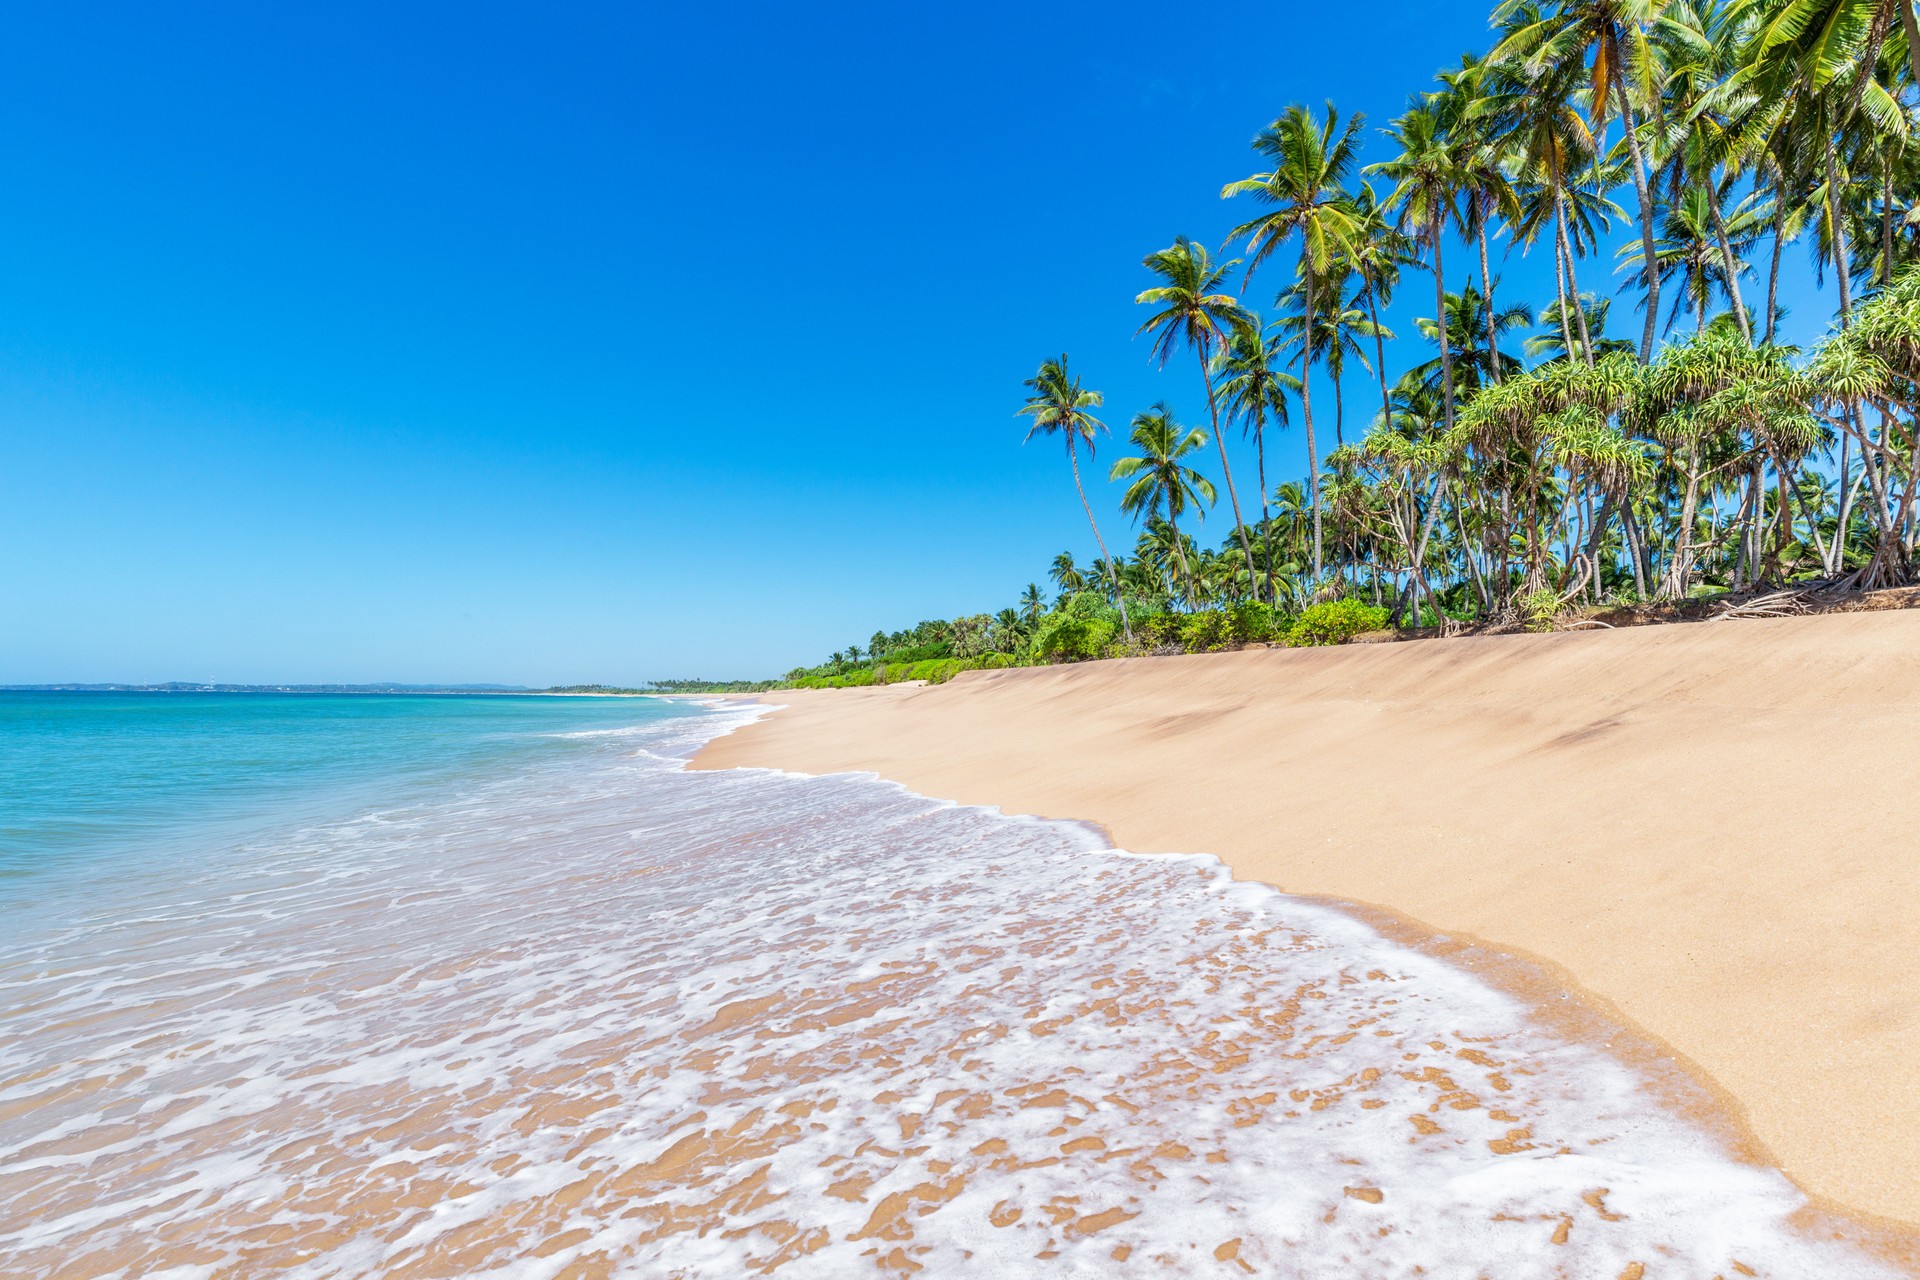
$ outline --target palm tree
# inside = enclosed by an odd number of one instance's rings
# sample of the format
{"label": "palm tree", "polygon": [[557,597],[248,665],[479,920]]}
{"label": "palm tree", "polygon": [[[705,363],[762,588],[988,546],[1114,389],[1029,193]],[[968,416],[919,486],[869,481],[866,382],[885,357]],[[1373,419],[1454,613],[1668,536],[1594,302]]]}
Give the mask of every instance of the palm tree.
{"label": "palm tree", "polygon": [[[1462,221],[1454,199],[1462,181],[1462,166],[1442,128],[1440,116],[1428,106],[1418,104],[1394,122],[1388,133],[1399,149],[1399,155],[1368,168],[1396,182],[1389,203],[1398,206],[1402,225],[1418,226],[1432,257],[1437,314],[1445,315],[1445,291],[1443,248],[1445,229]],[[1455,397],[1450,349],[1445,326],[1438,327],[1442,375],[1443,405],[1447,427],[1453,426]]]}
{"label": "palm tree", "polygon": [[1269,417],[1278,427],[1288,426],[1287,392],[1301,393],[1303,381],[1281,368],[1281,335],[1263,329],[1258,315],[1250,314],[1246,322],[1235,328],[1226,347],[1216,356],[1216,376],[1221,377],[1217,388],[1230,418],[1238,416],[1254,437],[1262,508],[1262,535],[1269,603],[1276,603],[1271,514],[1265,464],[1264,431]]}
{"label": "palm tree", "polygon": [[1019,597],[1019,614],[1030,626],[1036,624],[1046,609],[1046,601],[1044,593],[1038,583],[1029,583]]}
{"label": "palm tree", "polygon": [[[1523,370],[1521,360],[1499,352],[1500,336],[1532,328],[1535,316],[1526,304],[1512,304],[1495,313],[1470,282],[1459,292],[1445,295],[1445,343],[1453,355],[1452,368],[1458,387],[1471,394]],[[1409,369],[1406,377],[1437,397],[1442,392],[1443,371],[1437,359]],[[1440,326],[1433,318],[1421,317],[1415,321],[1424,336],[1437,344],[1441,342]]]}
{"label": "palm tree", "polygon": [[1050,576],[1063,596],[1084,590],[1086,586],[1086,577],[1077,567],[1070,551],[1063,551],[1055,557],[1049,571]]}
{"label": "palm tree", "polygon": [[[1478,242],[1482,289],[1490,311],[1496,307],[1496,279],[1491,272],[1488,242],[1490,227],[1496,215],[1511,225],[1521,218],[1520,199],[1509,168],[1513,157],[1513,141],[1498,127],[1501,99],[1496,78],[1486,58],[1466,55],[1457,69],[1440,75],[1444,90],[1434,96],[1436,109],[1452,142],[1457,160],[1457,190],[1463,201],[1464,229]],[[1495,339],[1490,362],[1496,382],[1503,368]]]}
{"label": "palm tree", "polygon": [[[1141,453],[1116,460],[1110,471],[1110,480],[1133,480],[1122,496],[1121,510],[1151,523],[1164,517],[1178,546],[1178,517],[1191,506],[1204,518],[1204,506],[1217,500],[1212,483],[1182,460],[1207,443],[1206,432],[1196,427],[1183,433],[1170,407],[1162,401],[1133,417],[1129,440]],[[1190,600],[1192,596],[1192,582],[1183,558],[1180,566]]]}
{"label": "palm tree", "polygon": [[1106,431],[1105,425],[1090,412],[1104,404],[1101,392],[1082,388],[1079,378],[1069,375],[1065,353],[1056,360],[1044,361],[1036,375],[1023,383],[1032,393],[1016,416],[1030,416],[1033,420],[1025,439],[1030,441],[1036,434],[1061,436],[1064,440],[1076,488],[1114,588],[1126,636],[1130,642],[1132,635],[1123,591],[1082,485],[1077,460],[1077,446],[1084,445],[1092,457],[1097,435]]}
{"label": "palm tree", "polygon": [[[1303,280],[1279,294],[1275,301],[1285,309],[1275,325],[1288,347],[1298,348],[1303,380],[1308,375],[1307,352],[1313,351],[1334,387],[1336,414],[1336,448],[1344,447],[1344,408],[1343,379],[1346,362],[1351,359],[1372,371],[1360,339],[1370,337],[1379,342],[1394,335],[1391,330],[1382,330],[1363,308],[1365,285],[1344,301],[1347,275],[1340,270],[1323,282],[1323,304],[1310,315],[1305,306]],[[1336,267],[1346,267],[1344,259]]]}
{"label": "palm tree", "polygon": [[1665,6],[1666,0],[1558,0],[1545,10],[1534,0],[1504,0],[1494,13],[1494,22],[1505,30],[1491,58],[1517,63],[1545,89],[1570,90],[1573,86],[1561,69],[1586,66],[1591,132],[1603,135],[1610,114],[1617,109],[1632,162],[1632,174],[1639,205],[1648,314],[1641,345],[1642,363],[1652,360],[1660,292],[1654,257],[1655,219],[1648,167],[1641,147],[1638,105],[1653,100],[1658,69],[1657,50],[1647,38],[1647,28]]}
{"label": "palm tree", "polygon": [[1418,259],[1411,241],[1390,221],[1387,208],[1370,184],[1363,183],[1352,199],[1356,231],[1346,250],[1344,262],[1361,278],[1361,294],[1375,338],[1374,374],[1380,391],[1383,421],[1392,418],[1383,340],[1392,334],[1379,321],[1379,306],[1390,304],[1403,267],[1417,265]]}
{"label": "palm tree", "polygon": [[1171,247],[1148,255],[1142,263],[1165,283],[1139,292],[1134,302],[1161,308],[1136,331],[1154,334],[1153,355],[1163,369],[1177,348],[1184,344],[1195,352],[1203,376],[1213,430],[1234,515],[1235,528],[1250,575],[1255,571],[1227,453],[1219,428],[1219,406],[1210,366],[1215,351],[1224,346],[1234,328],[1247,322],[1247,313],[1233,296],[1219,291],[1228,271],[1238,260],[1215,266],[1206,248],[1180,236]]}
{"label": "palm tree", "polygon": [[[1250,193],[1273,209],[1235,228],[1229,238],[1248,240],[1247,281],[1270,255],[1291,240],[1299,240],[1308,312],[1317,309],[1316,280],[1331,271],[1336,257],[1351,250],[1361,226],[1345,190],[1358,159],[1357,135],[1364,125],[1364,116],[1356,114],[1342,124],[1330,100],[1318,122],[1306,108],[1295,104],[1258,134],[1251,145],[1272,167],[1222,187],[1222,199]],[[1319,494],[1319,461],[1314,434],[1310,379],[1302,381],[1302,395],[1314,523],[1313,572],[1317,582],[1323,570],[1323,541]]]}

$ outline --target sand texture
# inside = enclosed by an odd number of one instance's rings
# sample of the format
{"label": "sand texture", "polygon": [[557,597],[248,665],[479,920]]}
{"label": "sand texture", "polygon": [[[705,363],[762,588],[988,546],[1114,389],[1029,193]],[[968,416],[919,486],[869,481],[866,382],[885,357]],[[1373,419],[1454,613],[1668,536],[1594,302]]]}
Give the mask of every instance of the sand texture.
{"label": "sand texture", "polygon": [[768,695],[789,709],[708,746],[700,767],[768,766],[815,774],[868,769],[924,793],[1021,813],[1098,821],[1128,850],[1214,852],[1242,878],[1386,909],[1427,927],[1540,960],[1684,1057],[1730,1098],[1766,1154],[1809,1192],[1858,1212],[1920,1224],[1920,838],[1916,837],[1915,763],[1920,760],[1920,613],[1905,612],[1134,660],[966,675],[945,686]]}

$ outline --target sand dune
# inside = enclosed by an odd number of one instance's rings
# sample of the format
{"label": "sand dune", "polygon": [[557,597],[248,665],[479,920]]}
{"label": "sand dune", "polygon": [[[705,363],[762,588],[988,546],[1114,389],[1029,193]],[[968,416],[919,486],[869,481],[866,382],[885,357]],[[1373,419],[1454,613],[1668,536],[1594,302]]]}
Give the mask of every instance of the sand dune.
{"label": "sand dune", "polygon": [[790,709],[709,746],[701,767],[770,766],[811,773],[871,770],[925,793],[1032,814],[1097,820],[1130,850],[1215,852],[1243,878],[1387,909],[1427,927],[1539,959],[1681,1055],[1724,1092],[1769,1156],[1808,1191],[1859,1212],[1920,1224],[1920,834],[1916,834],[1915,764],[1920,761],[1920,613],[1877,613],[1570,634],[1147,659],[965,675],[948,686],[770,695]]}

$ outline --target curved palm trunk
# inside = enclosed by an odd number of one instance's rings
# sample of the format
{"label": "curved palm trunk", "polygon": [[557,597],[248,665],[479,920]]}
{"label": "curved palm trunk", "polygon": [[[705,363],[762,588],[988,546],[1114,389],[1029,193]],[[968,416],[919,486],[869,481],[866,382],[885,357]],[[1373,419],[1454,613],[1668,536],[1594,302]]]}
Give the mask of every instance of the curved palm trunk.
{"label": "curved palm trunk", "polygon": [[1114,589],[1115,599],[1122,616],[1123,628],[1129,642],[1133,639],[1122,587],[1111,556],[1101,535],[1083,487],[1077,463],[1077,455],[1073,435],[1068,435],[1068,451],[1075,485],[1107,569],[1109,579]]}
{"label": "curved palm trunk", "polygon": [[1231,468],[1220,427],[1215,389],[1207,365],[1206,351],[1202,348],[1195,346],[1207,392],[1208,402],[1215,440],[1218,447],[1235,521],[1235,530],[1242,548],[1251,583],[1257,584],[1259,577],[1251,552],[1251,546],[1246,534]]}
{"label": "curved palm trunk", "polygon": [[1303,331],[1305,350],[1302,368],[1302,401],[1310,469],[1309,474],[1313,537],[1313,576],[1316,589],[1323,573],[1323,533],[1317,453],[1311,399],[1311,370],[1313,362],[1313,322],[1316,302],[1313,272],[1309,263],[1304,274],[1306,304],[1306,322]]}
{"label": "curved palm trunk", "polygon": [[1436,287],[1436,326],[1438,333],[1443,379],[1443,403],[1445,424],[1450,431],[1454,425],[1454,384],[1451,355],[1448,341],[1444,281],[1441,216],[1437,208],[1430,220],[1430,233],[1434,259],[1434,275]]}
{"label": "curved palm trunk", "polygon": [[1576,346],[1573,338],[1563,232],[1557,222],[1554,243],[1556,274],[1556,286],[1559,304],[1559,318],[1567,361],[1571,364],[1575,357]]}
{"label": "curved palm trunk", "polygon": [[1778,314],[1777,294],[1781,262],[1784,246],[1786,210],[1786,191],[1784,170],[1775,164],[1775,208],[1772,231],[1771,262],[1768,280],[1765,326],[1765,341],[1769,346],[1774,343]]}
{"label": "curved palm trunk", "polygon": [[1718,185],[1712,184],[1710,175],[1709,203],[1714,234],[1722,261],[1724,277],[1732,306],[1741,334],[1750,346],[1754,338],[1738,280],[1738,271],[1727,234],[1721,207],[1721,198]]}
{"label": "curved palm trunk", "polygon": [[1566,233],[1564,206],[1564,193],[1556,187],[1557,233],[1561,242],[1568,285],[1571,292],[1574,313],[1580,335],[1585,363],[1592,369],[1595,362],[1592,339],[1579,287],[1570,237]]}
{"label": "curved palm trunk", "polygon": [[1643,278],[1647,294],[1647,314],[1641,347],[1641,363],[1650,363],[1656,334],[1660,293],[1657,263],[1654,251],[1655,235],[1652,199],[1644,160],[1637,133],[1637,120],[1626,92],[1624,80],[1616,76],[1614,84],[1623,127],[1632,160],[1634,183],[1639,204],[1643,244]]}
{"label": "curved palm trunk", "polygon": [[1266,571],[1267,601],[1271,605],[1276,603],[1275,577],[1272,550],[1272,520],[1270,511],[1264,449],[1264,410],[1256,407],[1254,421],[1254,432],[1256,444],[1257,477],[1261,491],[1261,505],[1263,521],[1262,538]]}
{"label": "curved palm trunk", "polygon": [[1383,334],[1378,320],[1377,303],[1371,281],[1366,292],[1370,322],[1373,327],[1376,346],[1376,373],[1380,390],[1383,414],[1382,419],[1383,427],[1391,422],[1391,412],[1387,378],[1385,370]]}
{"label": "curved palm trunk", "polygon": [[1489,352],[1491,382],[1497,386],[1502,380],[1500,358],[1497,346],[1497,311],[1495,303],[1494,286],[1491,278],[1486,228],[1486,222],[1491,210],[1483,208],[1478,221],[1478,244],[1483,283],[1483,292],[1488,318],[1488,331],[1487,340]]}
{"label": "curved palm trunk", "polygon": [[1190,605],[1194,602],[1195,596],[1193,580],[1185,551],[1184,542],[1178,530],[1177,519],[1169,504],[1168,513],[1168,524],[1173,536],[1173,549],[1179,565],[1187,599]]}

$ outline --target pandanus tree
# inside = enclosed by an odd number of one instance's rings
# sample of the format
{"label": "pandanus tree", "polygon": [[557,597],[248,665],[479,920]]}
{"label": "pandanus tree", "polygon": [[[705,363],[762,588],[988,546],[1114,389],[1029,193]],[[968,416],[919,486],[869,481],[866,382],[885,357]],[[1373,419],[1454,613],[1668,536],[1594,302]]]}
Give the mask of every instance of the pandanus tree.
{"label": "pandanus tree", "polygon": [[1215,357],[1218,394],[1230,419],[1238,418],[1255,442],[1257,474],[1261,492],[1263,557],[1266,565],[1267,599],[1276,604],[1272,520],[1266,468],[1265,433],[1268,422],[1283,429],[1289,422],[1287,395],[1301,393],[1303,381],[1283,369],[1282,336],[1262,326],[1259,315],[1250,312],[1245,321],[1235,327],[1226,344]]}
{"label": "pandanus tree", "polygon": [[1219,405],[1211,366],[1215,354],[1224,347],[1235,328],[1248,322],[1248,314],[1233,295],[1221,291],[1228,272],[1238,260],[1216,265],[1205,247],[1180,236],[1170,247],[1148,255],[1142,263],[1163,282],[1138,293],[1135,303],[1159,308],[1137,331],[1153,336],[1152,354],[1162,368],[1183,345],[1194,352],[1202,373],[1212,424],[1235,521],[1235,529],[1250,575],[1255,572],[1252,552],[1239,505],[1229,459],[1219,427]]}
{"label": "pandanus tree", "polygon": [[[1192,454],[1203,449],[1208,437],[1201,428],[1183,429],[1169,406],[1162,402],[1136,415],[1131,423],[1130,442],[1139,452],[1115,461],[1108,477],[1114,481],[1130,481],[1122,496],[1121,510],[1151,523],[1165,519],[1178,546],[1178,518],[1190,508],[1202,519],[1205,507],[1217,500],[1213,483],[1184,461]],[[1193,597],[1191,575],[1183,555],[1178,566],[1190,601]]]}
{"label": "pandanus tree", "polygon": [[[1307,310],[1316,310],[1320,300],[1316,283],[1332,272],[1337,259],[1350,250],[1359,233],[1360,221],[1345,189],[1358,163],[1358,136],[1365,118],[1355,114],[1342,123],[1331,101],[1319,120],[1304,106],[1294,105],[1257,135],[1251,145],[1271,167],[1223,187],[1222,199],[1250,194],[1269,209],[1232,230],[1231,238],[1247,240],[1247,281],[1273,254],[1291,242],[1299,245]],[[1313,575],[1317,582],[1323,571],[1323,536],[1319,497],[1319,461],[1314,432],[1310,379],[1304,379],[1301,394],[1308,457],[1313,526]]]}
{"label": "pandanus tree", "polygon": [[1091,413],[1105,402],[1100,392],[1082,387],[1079,379],[1068,372],[1066,354],[1055,360],[1044,361],[1036,375],[1024,382],[1030,394],[1018,415],[1033,419],[1025,439],[1030,440],[1036,435],[1063,438],[1076,488],[1113,587],[1127,638],[1132,636],[1124,593],[1084,490],[1079,471],[1077,452],[1083,446],[1092,457],[1098,435],[1106,431],[1104,424]]}

